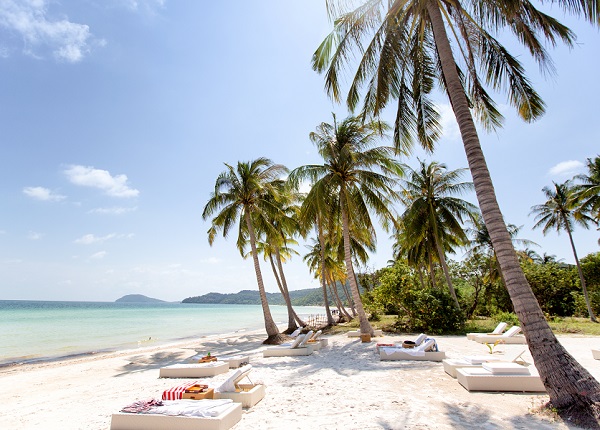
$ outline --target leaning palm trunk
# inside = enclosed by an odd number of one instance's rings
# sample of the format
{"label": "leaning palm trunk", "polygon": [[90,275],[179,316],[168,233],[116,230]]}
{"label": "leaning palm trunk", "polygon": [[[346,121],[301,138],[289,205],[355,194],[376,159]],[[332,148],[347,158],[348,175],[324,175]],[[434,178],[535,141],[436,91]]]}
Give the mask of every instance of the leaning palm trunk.
{"label": "leaning palm trunk", "polygon": [[255,234],[249,212],[246,210],[244,214],[250,238],[250,242],[255,271],[264,318],[265,323],[265,327],[268,337],[265,343],[276,343],[280,342],[280,332],[271,315],[266,295],[257,252]]}
{"label": "leaning palm trunk", "polygon": [[558,341],[547,323],[536,299],[520,267],[517,256],[497,202],[494,189],[463,87],[460,80],[437,0],[427,0],[427,10],[430,17],[435,41],[449,98],[459,126],[479,205],[502,271],[505,275],[506,286],[519,319],[533,358],[549,396],[551,405],[556,408],[563,417],[577,420],[578,423],[598,428],[600,416],[598,405],[600,401],[600,385],[564,348]]}
{"label": "leaning palm trunk", "polygon": [[297,314],[293,308],[287,285],[287,283],[283,269],[279,247],[276,247],[275,249],[277,261],[277,265],[280,275],[282,285],[283,295],[289,310],[297,323],[302,327],[306,326],[306,324]]}
{"label": "leaning palm trunk", "polygon": [[349,307],[353,315],[349,318],[351,319],[355,318],[357,316],[356,309],[354,305],[354,301],[353,301],[351,293],[348,290],[347,285],[347,281],[342,282],[344,283],[340,282],[341,287],[344,292],[345,297]]}
{"label": "leaning palm trunk", "polygon": [[593,322],[597,322],[591,306],[589,298],[585,280],[578,257],[572,236],[571,230],[567,227],[567,232],[569,237],[576,264],[582,287],[587,308],[590,319]]}
{"label": "leaning palm trunk", "polygon": [[321,282],[328,324],[330,327],[334,323],[332,315],[329,306],[329,302],[326,284],[325,273],[325,243],[320,223],[320,218],[317,214],[317,223],[318,237],[320,249],[321,277]]}
{"label": "leaning palm trunk", "polygon": [[277,283],[279,289],[286,304],[288,316],[288,326],[284,333],[289,334],[296,330],[298,327],[295,321],[294,312],[288,295],[286,295],[279,275],[276,268],[273,258],[273,256],[269,254],[269,261]]}
{"label": "leaning palm trunk", "polygon": [[337,284],[335,280],[331,280],[329,284],[330,289],[333,293],[336,303],[339,312],[345,316],[348,321],[349,321],[353,318],[352,317],[348,311],[347,311],[342,302],[339,296],[337,288]]}
{"label": "leaning palm trunk", "polygon": [[455,290],[450,277],[448,267],[445,258],[445,254],[440,244],[437,232],[434,229],[434,239],[440,261],[446,281],[452,297],[454,300],[456,308],[460,311],[460,305],[457,298]]}
{"label": "leaning palm trunk", "polygon": [[351,250],[349,228],[349,221],[347,212],[345,195],[341,189],[340,196],[342,200],[341,211],[343,227],[344,252],[347,275],[350,285],[353,299],[359,319],[360,325],[360,333],[374,335],[374,331],[369,322],[363,307],[358,288],[358,286],[353,268]]}

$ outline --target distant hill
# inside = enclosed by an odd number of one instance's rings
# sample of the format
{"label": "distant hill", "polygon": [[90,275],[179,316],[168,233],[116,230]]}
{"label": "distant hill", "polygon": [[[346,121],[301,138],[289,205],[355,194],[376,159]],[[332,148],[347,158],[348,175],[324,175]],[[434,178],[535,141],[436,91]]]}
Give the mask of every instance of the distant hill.
{"label": "distant hill", "polygon": [[[182,303],[222,304],[246,304],[261,305],[259,293],[257,290],[243,290],[237,293],[233,293],[225,294],[212,292],[201,296],[190,297],[183,300]],[[323,306],[323,294],[320,288],[308,289],[290,291],[290,297],[292,301],[292,305],[299,306]],[[285,305],[285,301],[280,293],[266,293],[269,304],[274,305]]]}
{"label": "distant hill", "polygon": [[131,295],[126,295],[116,300],[115,302],[120,303],[165,303],[165,301],[153,298],[148,297],[140,294],[129,294]]}

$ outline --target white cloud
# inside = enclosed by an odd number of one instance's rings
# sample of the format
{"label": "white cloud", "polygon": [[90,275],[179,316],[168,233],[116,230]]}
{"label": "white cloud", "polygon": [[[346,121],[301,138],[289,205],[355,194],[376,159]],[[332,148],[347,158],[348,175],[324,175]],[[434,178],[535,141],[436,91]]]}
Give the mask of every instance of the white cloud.
{"label": "white cloud", "polygon": [[101,251],[96,253],[95,253],[90,256],[90,259],[94,260],[103,259],[107,254],[107,252],[105,251]]}
{"label": "white cloud", "polygon": [[136,211],[139,208],[135,207],[112,207],[110,208],[96,208],[89,211],[88,213],[104,214],[111,215],[121,215],[130,212]]}
{"label": "white cloud", "polygon": [[584,166],[582,162],[574,160],[570,160],[568,161],[564,161],[559,163],[551,168],[550,169],[548,174],[555,176],[570,177],[575,175],[581,171]]}
{"label": "white cloud", "polygon": [[136,197],[139,193],[138,189],[130,188],[127,184],[128,177],[124,174],[113,176],[108,171],[86,166],[74,165],[67,168],[64,172],[67,177],[73,184],[101,189],[108,195],[114,197],[124,197],[122,198]]}
{"label": "white cloud", "polygon": [[50,190],[46,188],[42,187],[23,187],[23,193],[32,198],[43,201],[60,201],[66,199],[66,196],[54,193]]}
{"label": "white cloud", "polygon": [[204,259],[200,260],[201,263],[210,264],[217,264],[221,263],[222,260],[214,257],[209,257],[208,259]]}
{"label": "white cloud", "polygon": [[437,109],[440,115],[440,123],[442,127],[443,133],[443,138],[454,141],[460,141],[461,137],[455,115],[450,104],[445,103],[436,104]]}
{"label": "white cloud", "polygon": [[134,235],[133,233],[125,234],[120,234],[112,233],[105,236],[96,236],[93,234],[87,234],[75,240],[74,243],[78,244],[87,245],[98,243],[102,243],[108,240],[115,239],[120,239],[124,238],[131,239]]}
{"label": "white cloud", "polygon": [[28,234],[28,239],[33,240],[40,240],[44,235],[44,234],[31,231]]}
{"label": "white cloud", "polygon": [[113,238],[117,235],[113,233],[106,236],[98,237],[93,234],[87,234],[75,240],[74,243],[79,244],[88,245],[96,243],[100,243]]}
{"label": "white cloud", "polygon": [[0,28],[4,28],[21,36],[24,43],[24,52],[34,57],[40,57],[34,52],[42,47],[48,47],[57,59],[69,62],[78,62],[90,51],[89,42],[92,37],[88,25],[70,22],[67,18],[56,19],[49,17],[47,0],[1,0],[0,5]]}

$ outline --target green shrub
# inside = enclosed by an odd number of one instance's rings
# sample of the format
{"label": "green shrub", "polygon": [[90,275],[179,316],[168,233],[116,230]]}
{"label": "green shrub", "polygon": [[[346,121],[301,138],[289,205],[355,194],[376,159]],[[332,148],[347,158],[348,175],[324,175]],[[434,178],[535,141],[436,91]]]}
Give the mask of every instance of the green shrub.
{"label": "green shrub", "polygon": [[463,327],[466,319],[463,313],[457,310],[449,293],[444,290],[427,287],[423,288],[417,277],[409,267],[401,263],[396,263],[393,267],[386,270],[381,274],[380,283],[371,293],[374,302],[389,313],[398,315],[397,329],[404,331],[421,331],[433,334],[460,331]]}
{"label": "green shrub", "polygon": [[496,324],[500,323],[501,322],[506,322],[509,326],[512,325],[520,325],[517,315],[511,312],[498,312],[492,316],[492,318]]}

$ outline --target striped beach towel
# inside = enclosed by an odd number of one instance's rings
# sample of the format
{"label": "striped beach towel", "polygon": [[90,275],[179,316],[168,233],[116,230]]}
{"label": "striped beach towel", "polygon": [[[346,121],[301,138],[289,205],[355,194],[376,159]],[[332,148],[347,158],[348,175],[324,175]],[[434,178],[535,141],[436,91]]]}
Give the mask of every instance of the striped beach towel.
{"label": "striped beach towel", "polygon": [[162,396],[162,400],[178,400],[182,398],[182,394],[189,388],[200,383],[196,381],[194,382],[188,382],[182,385],[176,386],[164,391]]}

